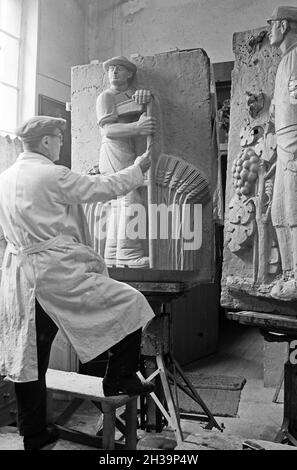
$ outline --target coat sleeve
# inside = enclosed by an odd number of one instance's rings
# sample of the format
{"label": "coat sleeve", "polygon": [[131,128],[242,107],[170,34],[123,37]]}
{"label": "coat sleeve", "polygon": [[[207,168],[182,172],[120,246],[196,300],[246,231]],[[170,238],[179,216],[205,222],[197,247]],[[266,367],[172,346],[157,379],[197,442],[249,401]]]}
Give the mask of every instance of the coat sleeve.
{"label": "coat sleeve", "polygon": [[95,202],[104,202],[115,198],[118,196],[124,195],[142,185],[144,180],[142,172],[139,166],[133,165],[111,175],[97,175],[93,176],[85,175],[81,175],[74,172],[63,166],[56,166],[55,168],[59,194],[59,202],[66,204],[75,204]]}

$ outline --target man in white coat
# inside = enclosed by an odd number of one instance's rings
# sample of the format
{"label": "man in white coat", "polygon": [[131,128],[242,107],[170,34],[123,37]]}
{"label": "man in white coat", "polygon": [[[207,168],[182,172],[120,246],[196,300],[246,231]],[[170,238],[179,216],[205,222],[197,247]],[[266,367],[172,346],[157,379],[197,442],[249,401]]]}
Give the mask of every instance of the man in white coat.
{"label": "man in white coat", "polygon": [[36,116],[27,121],[15,132],[23,141],[24,150],[15,163],[0,175],[0,244],[4,249],[1,265],[0,320],[0,374],[14,382],[18,409],[18,424],[20,433],[24,438],[24,449],[38,449],[57,438],[56,434],[46,428],[46,389],[45,378],[52,342],[59,328],[73,347],[82,363],[87,362],[109,349],[109,361],[103,383],[104,395],[116,395],[120,393],[139,394],[152,391],[152,384],[140,382],[137,375],[142,328],[153,318],[154,314],[144,296],[132,287],[109,278],[104,261],[92,248],[86,221],[80,203],[104,201],[123,195],[143,184],[143,173],[151,166],[147,154],[138,158],[133,165],[110,176],[92,176],[76,174],[65,167],[53,164],[58,160],[66,124],[65,120],[44,116]]}

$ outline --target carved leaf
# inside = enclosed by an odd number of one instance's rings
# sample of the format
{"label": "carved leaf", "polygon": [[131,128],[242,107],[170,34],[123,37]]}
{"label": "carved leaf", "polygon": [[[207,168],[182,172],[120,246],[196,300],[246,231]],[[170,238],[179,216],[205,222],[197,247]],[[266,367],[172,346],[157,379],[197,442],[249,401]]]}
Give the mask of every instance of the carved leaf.
{"label": "carved leaf", "polygon": [[261,138],[264,132],[263,128],[261,126],[249,127],[251,126],[246,126],[241,129],[240,134],[240,144],[242,147],[251,145]]}
{"label": "carved leaf", "polygon": [[235,225],[238,224],[248,224],[254,217],[254,212],[255,212],[253,204],[251,202],[247,203],[243,203],[243,200],[238,198],[233,198],[229,205],[229,209],[228,220],[230,223]]}
{"label": "carved leaf", "polygon": [[228,245],[230,250],[234,253],[238,252],[244,249],[250,244],[250,240],[254,233],[255,229],[255,224],[254,219],[251,223],[246,226],[242,225],[238,225],[233,233],[229,243]]}
{"label": "carved leaf", "polygon": [[263,155],[262,156],[263,159],[269,162],[275,158],[276,156],[276,150],[277,146],[276,141],[276,135],[271,133],[269,133],[265,136],[264,140],[265,144],[265,151]]}
{"label": "carved leaf", "polygon": [[246,199],[234,197],[229,204],[229,210],[228,219],[226,223],[226,240],[230,250],[234,253],[239,252],[250,244],[250,240],[253,236],[255,231],[255,208],[253,202],[246,202]]}

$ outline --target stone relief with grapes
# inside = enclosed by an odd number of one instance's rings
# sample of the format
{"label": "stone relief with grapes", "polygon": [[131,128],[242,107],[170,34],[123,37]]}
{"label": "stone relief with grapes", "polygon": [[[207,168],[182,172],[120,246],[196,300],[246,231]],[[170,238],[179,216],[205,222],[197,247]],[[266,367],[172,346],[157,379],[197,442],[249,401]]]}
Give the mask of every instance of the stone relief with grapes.
{"label": "stone relief with grapes", "polygon": [[[233,34],[233,47],[235,58],[232,80],[230,123],[228,150],[223,264],[221,286],[221,305],[226,308],[291,315],[296,316],[297,300],[295,281],[292,277],[292,271],[283,269],[283,257],[288,253],[288,266],[292,239],[280,236],[275,219],[273,226],[271,213],[274,213],[275,205],[279,197],[276,175],[277,149],[274,122],[274,111],[275,77],[281,58],[281,52],[270,45],[268,30],[263,28]],[[284,225],[287,213],[284,209]],[[293,286],[290,291],[289,284]]]}
{"label": "stone relief with grapes", "polygon": [[258,125],[253,127],[249,124],[242,128],[240,134],[240,141],[241,149],[232,166],[232,179],[234,194],[229,204],[228,220],[226,222],[226,241],[231,252],[240,256],[249,249],[253,251],[253,281],[259,284],[271,281],[271,275],[277,274],[280,265],[279,254],[276,239],[272,225],[270,215],[273,192],[276,160],[276,141],[273,124],[271,121],[262,125]]}

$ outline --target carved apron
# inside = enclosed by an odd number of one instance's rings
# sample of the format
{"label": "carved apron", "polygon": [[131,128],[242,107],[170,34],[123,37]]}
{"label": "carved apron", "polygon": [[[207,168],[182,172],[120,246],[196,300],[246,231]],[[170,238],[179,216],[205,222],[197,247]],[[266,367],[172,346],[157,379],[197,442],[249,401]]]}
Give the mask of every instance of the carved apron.
{"label": "carved apron", "polygon": [[[104,251],[100,253],[106,261],[107,265],[124,264],[137,259],[142,258],[144,254],[142,242],[138,239],[130,239],[126,233],[126,228],[132,217],[126,211],[131,205],[143,203],[140,191],[136,189],[129,193],[127,196],[111,201],[109,209],[105,208],[107,216],[107,234],[105,244],[100,244]],[[136,157],[135,138],[131,137],[119,138],[109,138],[103,133],[100,150],[99,169],[102,174],[111,174],[133,164]],[[121,105],[125,102],[131,101],[132,91],[123,92],[119,92],[109,89],[102,93],[99,97],[97,103],[97,117],[99,125],[102,127],[106,124],[131,122],[131,116],[124,115],[121,111]]]}

